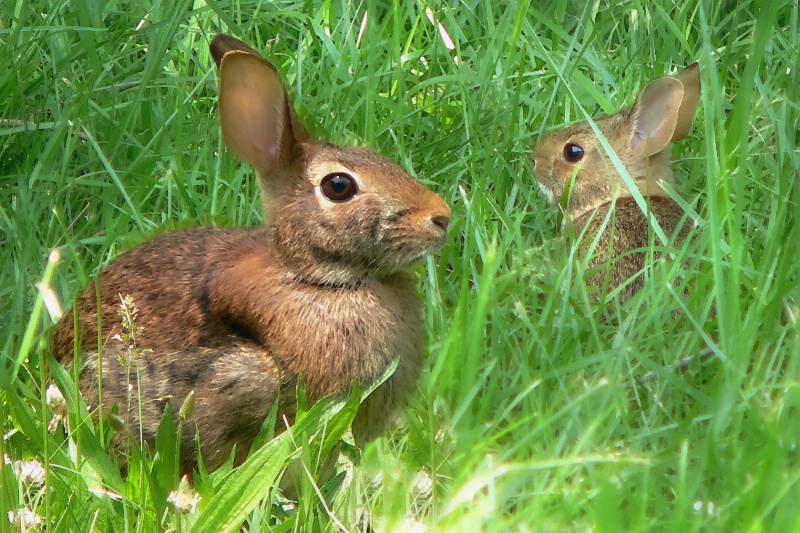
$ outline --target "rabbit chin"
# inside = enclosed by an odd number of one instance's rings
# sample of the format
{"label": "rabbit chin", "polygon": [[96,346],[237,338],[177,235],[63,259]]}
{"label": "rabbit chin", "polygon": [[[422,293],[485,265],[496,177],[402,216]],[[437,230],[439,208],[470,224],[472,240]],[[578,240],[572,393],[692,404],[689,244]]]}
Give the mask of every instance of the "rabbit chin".
{"label": "rabbit chin", "polygon": [[429,248],[422,250],[403,250],[385,254],[382,260],[373,262],[368,265],[356,267],[337,264],[326,264],[318,265],[312,268],[294,268],[294,278],[311,284],[345,288],[356,288],[366,283],[371,279],[384,280],[398,274],[409,270],[419,265],[427,255],[438,250],[442,246],[438,245],[434,248]]}
{"label": "rabbit chin", "polygon": [[421,264],[426,256],[436,252],[441,249],[442,245],[436,245],[435,247],[419,250],[398,251],[396,254],[389,255],[378,267],[375,275],[379,278],[415,268]]}

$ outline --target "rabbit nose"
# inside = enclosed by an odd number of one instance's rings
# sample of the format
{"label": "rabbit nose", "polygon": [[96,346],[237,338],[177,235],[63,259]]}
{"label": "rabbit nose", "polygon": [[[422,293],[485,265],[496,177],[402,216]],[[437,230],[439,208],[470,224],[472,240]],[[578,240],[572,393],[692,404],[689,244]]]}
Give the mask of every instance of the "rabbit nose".
{"label": "rabbit nose", "polygon": [[449,215],[438,215],[431,218],[432,223],[443,231],[446,232],[450,219]]}

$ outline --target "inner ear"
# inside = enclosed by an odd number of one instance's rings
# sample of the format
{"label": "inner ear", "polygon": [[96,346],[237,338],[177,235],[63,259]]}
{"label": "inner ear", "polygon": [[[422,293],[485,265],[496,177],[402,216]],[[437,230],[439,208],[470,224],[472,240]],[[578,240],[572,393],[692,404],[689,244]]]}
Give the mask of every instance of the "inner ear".
{"label": "inner ear", "polygon": [[[310,139],[308,131],[298,117],[282,83],[276,68],[256,51],[235,37],[219,34],[211,40],[209,47],[211,54],[220,70],[223,89],[220,95],[220,108],[223,124],[223,132],[230,149],[241,159],[255,165],[269,164],[274,157],[265,158],[258,156],[265,151],[274,155],[296,143],[305,142]],[[256,118],[260,119],[262,129],[252,127],[242,137],[240,129],[255,126]],[[262,105],[258,113],[242,112],[242,106],[255,110],[260,100]],[[256,143],[260,148],[248,147],[247,138]],[[241,82],[246,78],[253,82],[248,85]],[[226,67],[223,75],[223,62],[231,66]],[[258,94],[260,89],[264,89],[263,95]],[[270,133],[269,126],[275,126]],[[264,105],[273,109],[267,110]]]}
{"label": "inner ear", "polygon": [[286,93],[279,74],[273,65],[259,56],[244,50],[226,50],[220,62],[220,120],[225,141],[231,151],[242,160],[251,164],[259,170],[266,173],[273,167],[291,160],[295,155],[295,144],[309,140],[309,134],[297,115]]}
{"label": "inner ear", "polygon": [[678,141],[684,138],[689,134],[699,103],[701,91],[701,84],[700,69],[698,63],[694,63],[674,77],[683,84],[684,91],[678,114],[678,118],[674,133],[672,138],[672,142]]}
{"label": "inner ear", "polygon": [[632,128],[631,147],[638,151],[642,150],[647,157],[662,151],[671,141],[677,124],[679,111],[684,91],[682,83],[674,78],[664,77],[652,81],[641,91],[632,111]]}
{"label": "inner ear", "polygon": [[277,71],[266,61],[250,53],[243,51],[236,50],[226,52],[221,60],[220,71],[220,117],[223,136],[229,148],[237,157],[263,171],[276,166],[293,147],[286,145],[292,141],[287,134],[286,94]]}

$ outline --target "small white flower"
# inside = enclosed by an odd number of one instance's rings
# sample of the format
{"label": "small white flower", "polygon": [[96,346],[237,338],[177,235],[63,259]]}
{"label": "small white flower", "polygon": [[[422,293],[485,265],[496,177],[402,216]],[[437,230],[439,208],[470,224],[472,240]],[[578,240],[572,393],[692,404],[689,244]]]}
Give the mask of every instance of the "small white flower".
{"label": "small white flower", "polygon": [[195,514],[197,510],[197,505],[201,498],[200,494],[193,491],[186,475],[181,480],[177,491],[172,491],[168,496],[167,501],[172,504],[175,508],[183,514]]}
{"label": "small white flower", "polygon": [[54,408],[66,405],[66,402],[60,390],[54,384],[50,384],[46,391],[46,400],[48,405]]}
{"label": "small white flower", "polygon": [[31,510],[26,508],[22,508],[15,511],[8,511],[8,518],[10,523],[15,526],[21,531],[27,531],[27,530],[41,525],[43,521],[41,517],[38,514]]}
{"label": "small white flower", "polygon": [[714,516],[716,511],[716,506],[713,501],[705,502],[701,501],[703,500],[698,500],[694,502],[693,507],[694,510],[701,513],[704,511],[707,516]]}
{"label": "small white flower", "polygon": [[45,480],[45,471],[41,464],[35,460],[31,460],[27,461],[14,461],[11,465],[12,470],[19,481],[25,484],[29,484],[42,485]]}
{"label": "small white flower", "polygon": [[433,481],[430,475],[423,471],[418,471],[415,482],[414,487],[420,496],[425,497],[430,497],[432,493],[433,489]]}
{"label": "small white flower", "polygon": [[61,391],[53,384],[48,386],[46,393],[46,399],[47,405],[53,410],[53,416],[48,425],[48,430],[51,434],[55,432],[60,422],[66,418],[67,414],[67,403]]}
{"label": "small white flower", "polygon": [[428,531],[428,527],[424,524],[413,519],[405,519],[397,530],[409,533],[423,533]]}

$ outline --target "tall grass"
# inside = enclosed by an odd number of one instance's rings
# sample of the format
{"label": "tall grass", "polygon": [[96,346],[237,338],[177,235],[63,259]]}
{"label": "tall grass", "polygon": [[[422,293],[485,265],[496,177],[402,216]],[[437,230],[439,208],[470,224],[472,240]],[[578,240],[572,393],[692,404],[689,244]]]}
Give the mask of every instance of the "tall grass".
{"label": "tall grass", "polygon": [[[800,497],[799,339],[800,153],[798,149],[800,8],[791,1],[617,2],[377,2],[232,2],[169,0],[96,3],[34,0],[0,5],[0,344],[0,456],[43,463],[44,480],[26,478],[20,463],[0,464],[0,533],[16,529],[4,517],[26,506],[42,517],[41,529],[79,531],[237,528],[243,518],[251,531],[314,529],[439,530],[792,531],[800,527],[796,503]],[[75,393],[74,377],[53,363],[47,345],[56,309],[45,298],[51,289],[64,307],[112,257],[162,230],[198,225],[256,225],[262,215],[253,173],[224,150],[216,115],[217,81],[206,43],[220,30],[240,37],[268,55],[283,71],[299,114],[318,137],[345,145],[366,144],[394,159],[445,197],[455,210],[447,248],[418,272],[427,310],[428,358],[420,387],[396,433],[358,453],[344,445],[355,466],[325,487],[301,486],[297,504],[280,501],[269,481],[286,462],[313,464],[343,434],[355,401],[313,407],[297,431],[269,441],[243,468],[195,475],[195,488],[202,497],[195,512],[183,515],[166,499],[178,487],[174,442],[179,428],[166,416],[154,450],[132,450],[126,477],[109,457],[110,426],[94,424]],[[680,193],[699,221],[696,237],[671,264],[657,265],[646,288],[623,307],[599,305],[582,283],[558,232],[556,217],[533,182],[527,155],[542,131],[592,115],[609,113],[628,103],[647,81],[698,60],[702,68],[703,95],[693,134],[674,149]],[[45,395],[51,381],[67,393],[69,434],[47,431],[53,412]],[[324,421],[326,439],[310,438]],[[61,261],[47,263],[53,249]]]}

